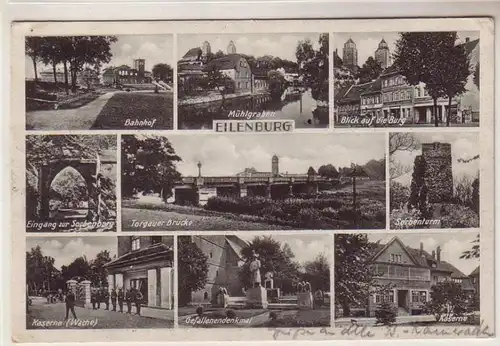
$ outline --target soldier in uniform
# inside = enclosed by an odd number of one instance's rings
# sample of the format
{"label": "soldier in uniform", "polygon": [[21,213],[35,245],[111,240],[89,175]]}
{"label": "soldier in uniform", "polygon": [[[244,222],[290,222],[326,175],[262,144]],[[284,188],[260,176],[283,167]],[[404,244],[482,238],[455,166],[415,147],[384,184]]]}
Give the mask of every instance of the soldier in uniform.
{"label": "soldier in uniform", "polygon": [[92,289],[91,294],[91,301],[93,309],[94,310],[96,310],[97,298],[97,294],[96,289]]}
{"label": "soldier in uniform", "polygon": [[109,311],[110,298],[109,290],[107,287],[103,289],[103,299],[106,306],[107,307],[104,309]]}
{"label": "soldier in uniform", "polygon": [[143,296],[139,289],[135,289],[135,293],[133,297],[134,297],[134,301],[136,306],[136,314],[140,316],[141,305],[143,298]]}
{"label": "soldier in uniform", "polygon": [[118,303],[120,310],[121,313],[123,313],[123,307],[124,297],[124,293],[122,287],[120,287],[117,294]]}
{"label": "soldier in uniform", "polygon": [[117,295],[116,288],[113,288],[111,292],[111,302],[113,307],[113,311],[116,311]]}
{"label": "soldier in uniform", "polygon": [[132,305],[133,295],[130,288],[126,290],[125,298],[127,305],[127,314],[131,314]]}
{"label": "soldier in uniform", "polygon": [[67,320],[69,316],[69,312],[70,310],[72,314],[74,319],[77,319],[76,314],[74,309],[75,303],[76,298],[74,292],[71,290],[69,290],[66,297],[66,315],[65,319]]}

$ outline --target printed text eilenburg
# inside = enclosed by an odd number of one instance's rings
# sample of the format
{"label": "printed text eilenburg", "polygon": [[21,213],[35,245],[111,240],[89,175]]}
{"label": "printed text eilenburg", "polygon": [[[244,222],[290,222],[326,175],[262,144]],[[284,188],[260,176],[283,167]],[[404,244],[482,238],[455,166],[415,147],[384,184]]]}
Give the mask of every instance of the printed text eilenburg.
{"label": "printed text eilenburg", "polygon": [[216,132],[284,132],[292,132],[294,128],[294,120],[261,120],[263,121],[255,120],[234,120],[228,121],[214,120],[213,127]]}

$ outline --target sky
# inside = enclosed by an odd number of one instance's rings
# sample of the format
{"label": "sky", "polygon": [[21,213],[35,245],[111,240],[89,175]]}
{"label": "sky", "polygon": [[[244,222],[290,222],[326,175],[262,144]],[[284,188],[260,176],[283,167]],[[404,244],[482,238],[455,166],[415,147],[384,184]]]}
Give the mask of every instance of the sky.
{"label": "sky", "polygon": [[[145,67],[147,71],[151,71],[152,67],[158,63],[167,63],[173,66],[173,35],[125,35],[123,36],[117,36],[118,41],[111,45],[111,51],[113,56],[111,60],[108,64],[103,65],[103,68],[107,66],[118,66],[124,64],[133,67],[133,59],[141,58],[145,60]],[[34,78],[33,64],[31,58],[26,55],[25,63],[26,78]],[[52,71],[52,66],[46,66],[40,62],[37,66],[39,72],[49,69]],[[58,67],[62,71],[62,65]]]}
{"label": "sky", "polygon": [[181,59],[187,52],[191,48],[201,47],[203,42],[208,41],[210,44],[212,53],[216,53],[219,50],[227,54],[227,46],[231,40],[234,42],[237,53],[252,55],[256,57],[267,55],[275,56],[292,61],[296,61],[295,53],[298,42],[306,39],[310,39],[315,49],[319,48],[318,40],[321,33],[307,33],[303,34],[287,33],[282,34],[208,34],[204,35],[192,34],[179,35],[177,41],[178,42],[177,59]]}
{"label": "sky", "polygon": [[182,158],[182,162],[177,163],[177,169],[183,176],[198,175],[197,163],[202,162],[202,176],[230,176],[241,172],[246,168],[254,167],[257,171],[270,172],[272,156],[277,155],[279,159],[279,169],[281,173],[300,174],[306,174],[310,166],[317,170],[320,165],[331,164],[335,166],[350,167],[351,163],[362,165],[372,159],[378,160],[384,158],[385,152],[385,135],[380,133],[353,134],[349,133],[323,134],[308,134],[261,135],[250,134],[224,135],[217,135],[213,134],[192,136],[174,135],[168,137],[176,153]]}
{"label": "sky", "polygon": [[[298,262],[302,265],[306,262],[314,260],[318,255],[322,254],[326,256],[331,266],[332,263],[332,254],[333,242],[331,236],[326,234],[318,235],[305,235],[301,234],[285,235],[277,235],[273,234],[271,237],[282,244],[287,243],[290,247],[295,256],[294,260]],[[238,235],[242,239],[251,242],[256,236]]]}
{"label": "sky", "polygon": [[104,250],[108,250],[110,253],[110,257],[113,258],[117,253],[117,236],[106,236],[102,237],[52,237],[36,238],[28,237],[26,241],[26,252],[39,245],[44,256],[50,256],[54,258],[55,262],[54,266],[58,269],[61,269],[61,266],[70,264],[77,258],[85,255],[88,260],[94,259],[98,253]]}
{"label": "sky", "polygon": [[[397,234],[401,241],[406,245],[416,249],[420,249],[420,244],[422,241],[424,250],[431,254],[439,245],[441,248],[441,259],[452,264],[466,275],[469,275],[479,264],[479,259],[459,259],[463,252],[472,248],[471,242],[476,239],[477,234],[474,232],[450,232],[443,233]],[[380,241],[384,245],[393,238],[396,234],[368,234],[368,238],[370,242],[375,242]]]}
{"label": "sky", "polygon": [[[335,33],[333,37],[333,52],[336,48],[338,51],[338,55],[343,59],[343,47],[345,42],[350,38],[355,42],[358,53],[358,65],[361,67],[367,59],[368,57],[373,56],[382,38],[387,42],[391,55],[395,50],[395,43],[399,37],[399,32],[380,32],[358,33]],[[475,39],[479,38],[479,32],[465,32],[458,31],[458,37],[460,42],[464,42],[466,37],[469,37],[471,41]]]}
{"label": "sky", "polygon": [[[455,181],[460,178],[465,176],[475,180],[479,170],[479,160],[474,160],[468,163],[461,163],[457,162],[457,158],[469,159],[479,154],[479,137],[478,133],[467,132],[465,133],[413,133],[414,137],[421,143],[427,143],[438,142],[451,143],[452,157],[452,168],[453,176]],[[421,154],[421,148],[417,148],[419,149],[412,152],[406,151],[399,151],[392,155],[394,160],[405,166],[409,166],[413,167],[414,161],[416,156]],[[411,183],[413,169],[411,171],[397,178],[396,181],[408,187]]]}

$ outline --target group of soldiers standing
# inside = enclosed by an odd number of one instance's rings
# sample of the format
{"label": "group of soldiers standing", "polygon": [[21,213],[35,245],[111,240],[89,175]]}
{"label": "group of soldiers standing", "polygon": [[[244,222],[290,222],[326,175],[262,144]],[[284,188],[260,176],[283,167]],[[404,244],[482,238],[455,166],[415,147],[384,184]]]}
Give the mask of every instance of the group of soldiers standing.
{"label": "group of soldiers standing", "polygon": [[140,316],[141,309],[141,305],[144,298],[142,294],[138,289],[133,287],[128,289],[124,292],[121,286],[118,290],[114,288],[109,292],[108,288],[103,288],[97,289],[95,288],[91,290],[91,300],[92,306],[94,310],[100,309],[101,303],[105,304],[106,306],[105,310],[109,310],[110,301],[113,308],[112,311],[117,311],[117,304],[118,302],[119,312],[123,313],[123,306],[126,302],[127,310],[127,314],[132,314],[132,304],[136,305],[136,314]]}

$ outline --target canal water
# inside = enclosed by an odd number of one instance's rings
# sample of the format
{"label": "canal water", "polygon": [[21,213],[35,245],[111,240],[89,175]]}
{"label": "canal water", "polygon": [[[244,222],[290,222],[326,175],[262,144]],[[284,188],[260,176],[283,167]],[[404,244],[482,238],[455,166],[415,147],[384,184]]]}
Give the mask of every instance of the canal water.
{"label": "canal water", "polygon": [[311,95],[311,91],[307,90],[299,93],[291,93],[285,92],[280,99],[273,99],[269,95],[247,96],[221,101],[192,105],[181,105],[178,109],[178,125],[179,129],[212,129],[213,120],[244,120],[244,118],[233,117],[229,117],[230,111],[257,112],[266,111],[275,112],[274,117],[258,118],[252,118],[252,120],[264,119],[289,120],[295,120],[295,128],[327,128],[329,124],[329,111],[328,107],[317,107],[316,102]]}

